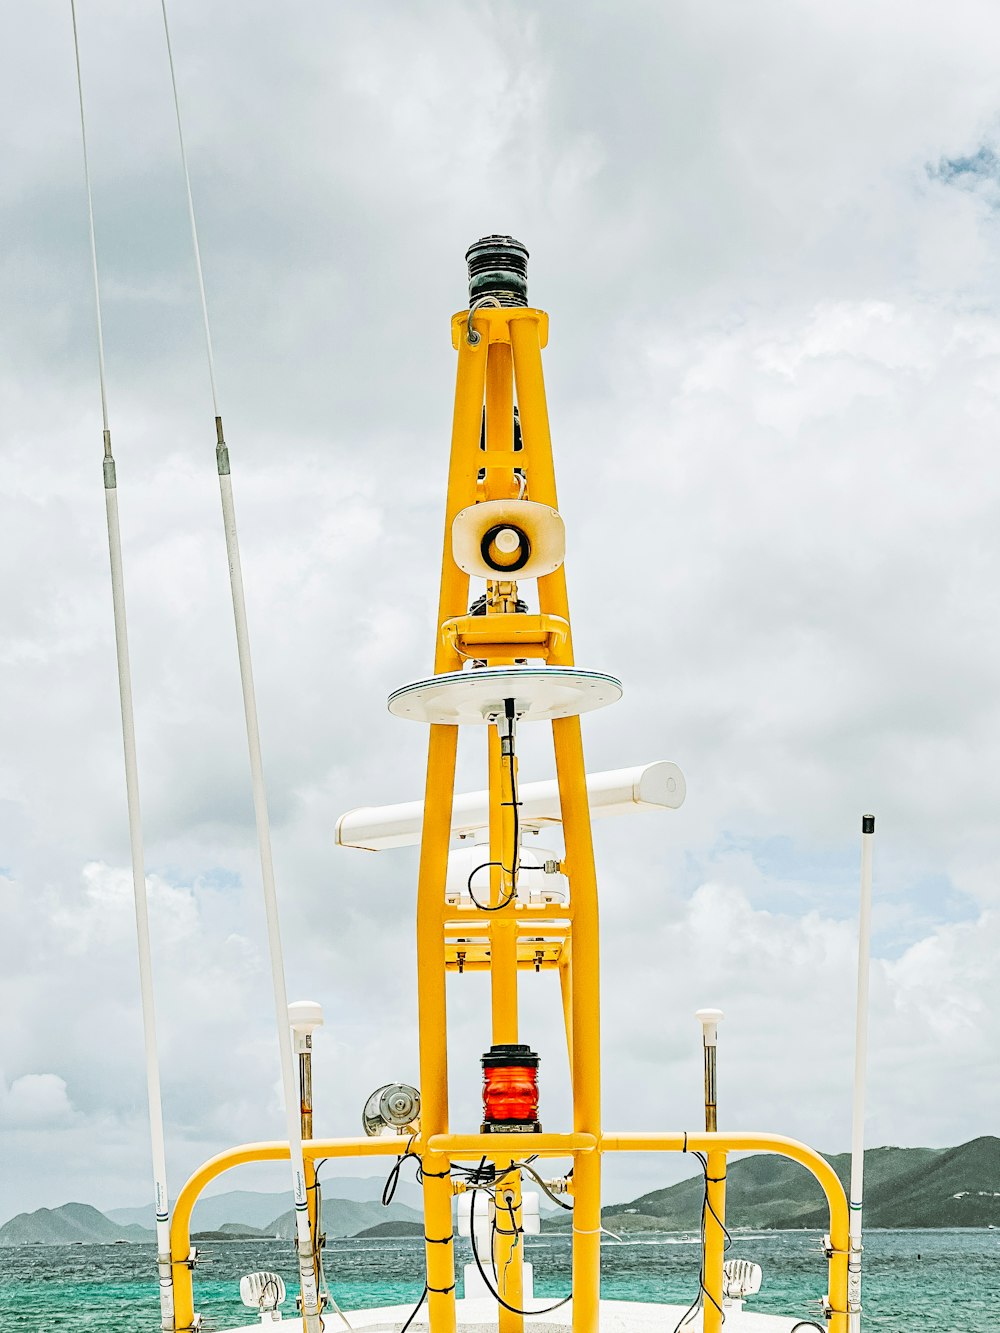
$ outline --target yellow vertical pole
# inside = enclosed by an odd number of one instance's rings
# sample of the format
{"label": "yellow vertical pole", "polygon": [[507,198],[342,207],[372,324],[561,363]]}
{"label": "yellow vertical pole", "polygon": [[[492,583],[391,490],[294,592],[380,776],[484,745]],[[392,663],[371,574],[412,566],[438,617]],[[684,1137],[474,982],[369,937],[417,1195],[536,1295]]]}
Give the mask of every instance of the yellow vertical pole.
{"label": "yellow vertical pole", "polygon": [[[513,451],[513,375],[511,349],[508,343],[498,341],[490,344],[488,354],[486,389],[486,419],[487,447],[490,452]],[[513,484],[512,470],[506,467],[496,468],[486,468],[484,494],[486,499],[506,499],[517,489]]]}
{"label": "yellow vertical pole", "polygon": [[572,1075],[573,1055],[572,1030],[572,959],[570,942],[568,938],[563,945],[559,963],[559,979],[567,1043],[567,1051],[569,1068]]}
{"label": "yellow vertical pole", "polygon": [[[600,1135],[600,1026],[598,900],[585,766],[579,717],[555,720],[552,725],[568,873],[573,904],[571,1013],[574,1131]],[[528,312],[511,318],[510,325],[513,361],[531,499],[557,507],[555,478],[541,360],[540,332],[537,317]],[[600,1153],[579,1154],[574,1162],[573,1333],[598,1333],[600,1280]],[[565,572],[563,567],[538,581],[540,610],[569,619]],[[568,636],[552,663],[572,664],[572,643]]]}
{"label": "yellow vertical pole", "polygon": [[[448,856],[458,735],[456,726],[431,725],[430,734],[424,822],[418,879],[417,950],[420,1046],[421,1126],[424,1137],[449,1132],[447,1057],[446,968],[441,908]],[[429,1320],[435,1333],[456,1333],[454,1245],[439,1243],[452,1235],[452,1194],[448,1160],[442,1156],[426,1153],[422,1160]]]}
{"label": "yellow vertical pole", "polygon": [[[505,903],[516,887],[515,862],[519,850],[515,847],[512,772],[516,781],[516,754],[509,760],[503,753],[498,729],[491,725],[488,729],[490,815],[490,859],[498,863],[491,867],[491,907]],[[509,1175],[497,1192],[498,1209],[492,1247],[500,1295],[505,1303],[498,1306],[499,1333],[523,1333],[523,1317],[513,1311],[523,1309],[523,1245],[518,1233],[521,1223],[521,1194],[519,1174]],[[513,370],[509,343],[493,342],[489,346],[486,376],[486,440],[491,455],[510,450],[511,468],[487,468],[484,491],[486,498],[507,498],[513,491]],[[492,1013],[492,1039],[494,1043],[516,1043],[518,1039],[517,924],[513,918],[503,911],[490,916],[490,962]],[[499,1175],[511,1163],[511,1156],[493,1158]]]}
{"label": "yellow vertical pole", "polygon": [[[498,863],[491,867],[490,905],[495,907],[506,901],[512,891],[513,881],[507,871],[512,868],[514,855],[512,793],[508,760],[501,755],[501,741],[495,726],[488,728],[490,811],[490,859]],[[513,918],[497,913],[490,919],[491,957],[492,1039],[494,1043],[514,1043],[518,1040],[517,924]],[[515,776],[517,760],[513,760]]]}
{"label": "yellow vertical pole", "polygon": [[707,1154],[707,1202],[705,1220],[704,1261],[704,1279],[705,1291],[703,1333],[719,1333],[723,1325],[723,1272],[725,1241],[725,1187],[727,1157],[725,1151],[712,1151]]}
{"label": "yellow vertical pole", "polygon": [[[448,1132],[446,969],[442,909],[450,838],[458,733],[457,726],[431,725],[430,730],[423,827],[418,878],[417,927],[418,1008],[420,1050],[421,1124],[424,1137]],[[440,637],[441,623],[467,610],[469,580],[452,559],[451,525],[457,511],[474,500],[477,472],[473,452],[478,449],[485,384],[487,342],[482,338],[474,347],[464,337],[459,345],[434,668],[437,674],[458,668],[462,663]],[[452,1196],[449,1161],[441,1155],[427,1153],[422,1159],[429,1321],[435,1333],[456,1333],[454,1245],[439,1243],[452,1235]]]}
{"label": "yellow vertical pole", "polygon": [[[727,1154],[720,1149],[707,1152],[703,1260],[705,1293],[704,1298],[703,1333],[720,1333],[725,1318],[723,1307]],[[718,1024],[723,1015],[719,1009],[700,1009],[696,1015],[702,1026],[704,1077],[705,1128],[708,1133],[717,1133],[717,1058]]]}
{"label": "yellow vertical pole", "polygon": [[[571,1001],[572,1023],[572,1085],[574,1108],[574,1131],[600,1135],[600,988],[597,889],[580,723],[578,716],[554,721],[552,725],[566,852],[566,862],[574,908]],[[600,1195],[601,1161],[599,1152],[579,1155],[574,1162],[573,1333],[598,1333],[600,1282]]]}

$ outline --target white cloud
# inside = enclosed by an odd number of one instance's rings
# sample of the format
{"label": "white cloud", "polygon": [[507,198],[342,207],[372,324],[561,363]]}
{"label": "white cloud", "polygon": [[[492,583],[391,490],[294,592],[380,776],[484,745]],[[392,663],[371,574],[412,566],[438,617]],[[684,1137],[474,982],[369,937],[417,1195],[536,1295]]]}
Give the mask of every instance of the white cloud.
{"label": "white cloud", "polygon": [[[585,728],[593,768],[670,756],[686,770],[690,798],[680,813],[598,833],[603,888],[607,1120],[627,1127],[698,1119],[696,1005],[724,1004],[723,1118],[802,1134],[828,1149],[846,1145],[858,815],[879,814],[871,1101],[872,1139],[945,1143],[995,1129],[995,1027],[989,1004],[1000,866],[995,820],[1000,638],[996,623],[1000,318],[993,184],[961,189],[939,165],[996,144],[995,9],[915,4],[903,14],[851,2],[832,9],[730,5],[711,23],[703,7],[620,6],[608,15],[550,7],[391,6],[378,16],[318,4],[214,13],[178,2],[172,16],[245,564],[291,990],[325,1003],[316,1085],[324,1125],[353,1133],[364,1094],[388,1077],[416,1078],[412,921],[416,858],[337,854],[331,830],[345,807],[420,795],[425,735],[386,716],[385,694],[430,666],[453,370],[447,318],[463,299],[462,249],[482,231],[509,227],[530,245],[532,296],[553,313],[547,372],[580,661],[622,673],[626,699]],[[75,1194],[109,1206],[143,1196],[148,1154],[103,510],[89,278],[69,35],[61,7],[18,12],[16,40],[0,43],[11,153],[3,198],[0,550],[5,569],[0,640],[0,999],[4,1110],[10,1150],[0,1212]],[[111,0],[88,8],[82,30],[121,504],[172,1181],[225,1142],[282,1133],[248,780],[213,460],[214,442],[158,15]],[[475,1121],[484,991],[472,978],[454,1000],[455,1116]],[[566,1106],[555,988],[526,979],[525,1033],[544,1050],[549,1119]],[[525,776],[548,775],[546,746],[525,736]],[[479,746],[461,752],[462,782],[482,785]],[[60,1148],[33,1132],[46,1114]]]}

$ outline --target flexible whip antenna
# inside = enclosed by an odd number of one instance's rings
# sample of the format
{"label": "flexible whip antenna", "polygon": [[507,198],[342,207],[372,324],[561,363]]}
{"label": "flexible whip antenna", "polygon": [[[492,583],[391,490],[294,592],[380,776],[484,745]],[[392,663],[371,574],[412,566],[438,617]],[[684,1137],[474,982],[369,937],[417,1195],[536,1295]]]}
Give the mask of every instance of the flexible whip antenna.
{"label": "flexible whip antenna", "polygon": [[103,430],[103,466],[124,758],[132,875],[152,1155],[161,1327],[165,1332],[173,1329],[173,1291],[162,1105],[156,1031],[152,965],[134,721],[133,697],[128,641],[115,462],[112,451],[106,383],[106,371],[95,228],[87,143],[75,0],[70,0],[94,290],[99,376]]}
{"label": "flexible whip antenna", "polygon": [[288,1002],[276,894],[270,828],[244,590],[228,452],[217,398],[210,326],[195,212],[184,139],[167,13],[166,0],[161,0],[161,5],[195,261],[201,302],[216,429],[216,453],[245,717],[270,958],[282,1079],[292,1171],[297,1248],[303,1312],[307,1333],[322,1333],[313,1249],[309,1221],[299,1105],[288,1016]]}

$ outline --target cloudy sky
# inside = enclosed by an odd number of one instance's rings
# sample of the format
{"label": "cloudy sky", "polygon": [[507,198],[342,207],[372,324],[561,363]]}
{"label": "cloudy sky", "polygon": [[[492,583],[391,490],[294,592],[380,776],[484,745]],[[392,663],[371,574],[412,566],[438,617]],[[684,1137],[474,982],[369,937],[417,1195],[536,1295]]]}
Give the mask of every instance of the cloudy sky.
{"label": "cloudy sky", "polygon": [[[426,733],[385,713],[387,692],[430,669],[454,367],[448,318],[465,303],[464,248],[484,232],[511,231],[530,247],[530,297],[553,318],[546,364],[579,664],[620,674],[625,698],[584,726],[591,769],[671,758],[685,770],[690,795],[680,812],[600,825],[606,1126],[616,1129],[697,1127],[700,1050],[694,1008],[723,1006],[720,1124],[790,1133],[831,1152],[848,1147],[860,814],[878,814],[868,1142],[944,1146],[997,1130],[1000,800],[1000,465],[1000,125],[995,54],[1000,22],[992,3],[564,3],[206,4],[172,0],[172,27],[242,539],[291,997],[321,1000],[328,1022],[316,1045],[317,1130],[354,1134],[366,1093],[388,1079],[415,1080],[414,854],[337,850],[333,824],[345,808],[420,795]],[[0,284],[0,939],[0,1216],[77,1199],[112,1208],[149,1197],[149,1157],[104,511],[92,296],[68,3],[8,6],[0,30]],[[241,706],[214,461],[212,415],[159,9],[154,0],[81,0],[79,11],[126,571],[172,1193],[199,1161],[230,1143],[282,1135],[276,1054]],[[474,976],[452,981],[452,1123],[476,1124],[487,988]],[[557,1129],[568,1115],[556,982],[524,978],[524,1036],[542,1052],[543,1121]],[[611,1162],[607,1197],[622,1199],[671,1177],[671,1163]],[[546,746],[526,736],[523,778],[550,776]],[[462,748],[462,784],[482,785],[481,736]],[[238,1182],[276,1189],[284,1176],[261,1171]]]}

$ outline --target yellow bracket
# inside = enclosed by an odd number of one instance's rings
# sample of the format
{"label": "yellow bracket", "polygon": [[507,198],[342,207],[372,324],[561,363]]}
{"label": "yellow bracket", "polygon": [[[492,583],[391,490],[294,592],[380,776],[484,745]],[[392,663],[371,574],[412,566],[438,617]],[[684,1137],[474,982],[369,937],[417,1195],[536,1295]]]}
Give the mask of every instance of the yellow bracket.
{"label": "yellow bracket", "polygon": [[512,658],[516,657],[548,659],[562,647],[569,637],[569,624],[564,618],[551,614],[500,614],[485,616],[461,616],[448,619],[440,629],[444,648],[465,657],[488,660],[495,657]]}

